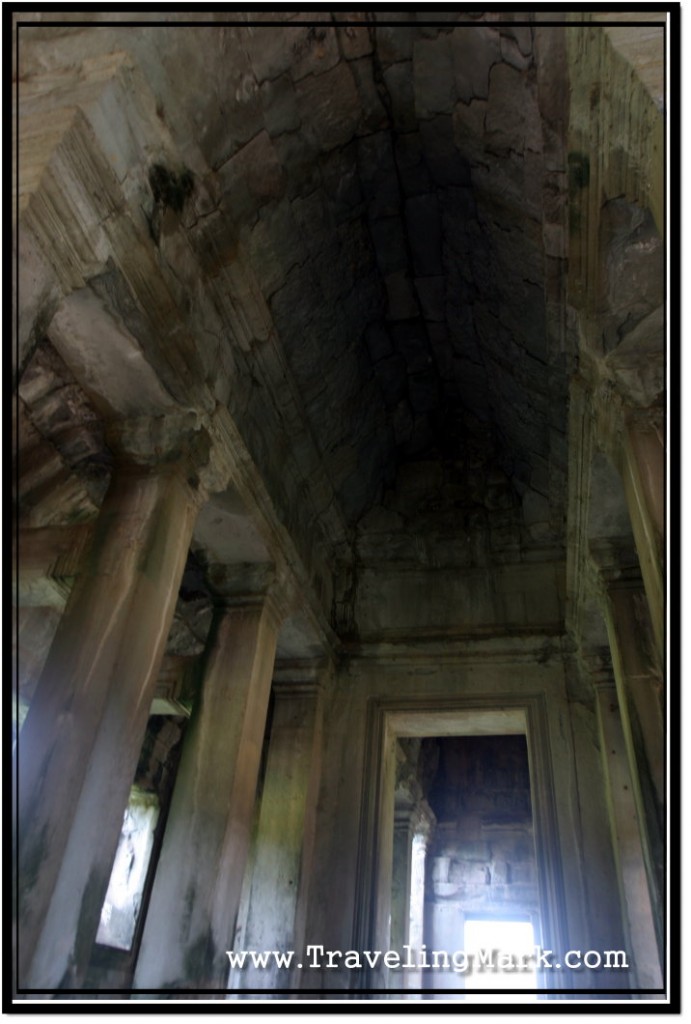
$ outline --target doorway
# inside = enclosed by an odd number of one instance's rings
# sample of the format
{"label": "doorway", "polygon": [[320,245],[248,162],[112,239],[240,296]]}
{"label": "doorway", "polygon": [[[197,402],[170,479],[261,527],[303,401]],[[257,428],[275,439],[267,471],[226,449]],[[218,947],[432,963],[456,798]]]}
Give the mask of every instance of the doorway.
{"label": "doorway", "polygon": [[[434,850],[433,829],[425,845],[433,851],[425,869],[426,888],[437,881],[439,900],[425,899],[423,939],[432,938],[432,947],[425,941],[429,953],[437,951],[439,968],[409,974],[371,969],[360,981],[364,989],[431,998],[438,994],[464,996],[465,986],[459,970],[444,962],[442,954],[462,950],[465,921],[488,911],[478,904],[462,907],[447,897],[467,893],[460,876],[474,872],[477,885],[491,885],[491,873],[494,869],[495,893],[509,897],[511,860],[500,855],[507,839],[514,842],[514,893],[523,885],[523,897],[532,885],[532,898],[514,903],[511,911],[502,910],[501,919],[526,919],[539,937],[536,944],[548,944],[553,948],[563,948],[563,891],[546,714],[541,694],[520,700],[495,698],[479,705],[476,701],[457,699],[394,701],[373,701],[369,709],[367,747],[370,784],[363,793],[363,814],[360,849],[355,940],[362,949],[390,949],[394,879],[395,813],[400,741],[415,740],[461,744],[465,738],[479,750],[483,742],[523,751],[528,804],[514,820],[484,820],[485,833],[495,832],[493,844],[480,838],[474,852],[486,854],[485,863],[462,864],[459,856],[452,876],[445,871],[453,862],[453,851]],[[521,858],[515,841],[520,830],[529,841]],[[559,980],[537,976],[538,987],[555,987]],[[430,926],[430,903],[436,902],[438,920]],[[441,916],[449,927],[443,942],[436,942],[442,931]],[[527,862],[532,859],[534,873],[531,880]]]}

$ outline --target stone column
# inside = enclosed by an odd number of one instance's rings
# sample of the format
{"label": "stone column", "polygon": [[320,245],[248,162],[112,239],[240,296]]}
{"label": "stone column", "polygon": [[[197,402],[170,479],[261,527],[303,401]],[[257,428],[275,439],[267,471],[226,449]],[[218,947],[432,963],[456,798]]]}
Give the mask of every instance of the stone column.
{"label": "stone column", "polygon": [[396,785],[394,795],[393,841],[391,900],[390,948],[405,956],[404,946],[409,944],[413,828],[416,812],[422,799],[422,789],[417,777],[417,761],[419,745],[411,750],[405,745],[411,741],[398,741],[395,746],[396,760]]}
{"label": "stone column", "polygon": [[226,951],[233,948],[237,914],[249,844],[253,809],[268,707],[278,631],[282,614],[271,567],[253,566],[253,579],[242,580],[238,566],[234,581],[232,567],[210,576],[220,601],[212,627],[201,690],[189,724],[148,909],[134,981],[135,989],[182,989],[219,992],[226,988],[229,966]]}
{"label": "stone column", "polygon": [[639,820],[637,814],[615,684],[610,678],[595,680],[595,688],[604,776],[606,780],[610,821],[622,903],[625,919],[624,923],[632,967],[631,988],[662,988],[663,978],[656,937],[654,912],[649,889]]}
{"label": "stone column", "polygon": [[137,430],[125,429],[118,439],[139,437],[126,462],[121,455],[97,521],[92,546],[71,593],[37,686],[17,747],[17,890],[18,908],[17,951],[20,988],[79,988],[93,943],[167,637],[171,623],[200,497],[196,477],[192,485],[188,446],[176,444],[166,450],[171,461],[156,465],[164,439],[160,426],[141,421]]}
{"label": "stone column", "polygon": [[[651,650],[650,625],[646,599],[639,579],[613,578],[604,579],[606,591],[606,622],[620,704],[624,702],[634,711],[640,733],[647,769],[659,808],[664,807],[665,791],[665,748],[662,677]],[[636,758],[634,737],[627,737],[632,755]]]}
{"label": "stone column", "polygon": [[[399,782],[396,791],[393,852],[390,948],[400,953],[402,963],[418,962],[423,942],[426,850],[435,820],[433,812],[422,796],[422,790],[416,778],[409,774],[410,764],[403,762],[399,769]],[[405,967],[393,978],[389,987],[406,988],[420,988],[422,979],[421,971]]]}
{"label": "stone column", "polygon": [[[426,870],[426,856],[430,838],[436,821],[434,814],[426,801],[422,800],[416,810],[411,821],[412,833],[411,868],[409,914],[409,942],[412,960],[419,962],[424,941],[425,876]],[[406,973],[406,987],[413,989],[422,987],[422,969]]]}
{"label": "stone column", "polygon": [[652,625],[661,663],[664,649],[665,616],[664,611],[664,495],[665,462],[662,423],[657,421],[655,412],[648,412],[628,415],[622,441],[622,476],[646,594],[649,602]]}
{"label": "stone column", "polygon": [[391,918],[391,948],[399,951],[403,956],[403,947],[409,943],[412,843],[411,813],[409,809],[396,808],[394,816]]}
{"label": "stone column", "polygon": [[299,987],[303,972],[294,966],[302,961],[305,939],[305,920],[312,866],[316,804],[320,779],[323,705],[322,689],[317,678],[273,682],[274,701],[265,778],[262,792],[247,921],[241,948],[248,950],[295,951],[293,970],[278,968],[273,964],[264,969],[246,968],[234,974],[233,987],[281,990]]}

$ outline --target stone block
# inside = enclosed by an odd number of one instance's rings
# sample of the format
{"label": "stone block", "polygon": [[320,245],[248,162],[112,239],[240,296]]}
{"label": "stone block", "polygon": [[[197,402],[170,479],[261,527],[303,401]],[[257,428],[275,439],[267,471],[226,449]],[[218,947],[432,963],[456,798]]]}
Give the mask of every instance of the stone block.
{"label": "stone block", "polygon": [[[446,280],[444,276],[416,277],[414,283],[423,316],[426,320],[441,324],[445,318],[445,298]],[[445,347],[443,342],[441,333],[437,332],[439,348]]]}
{"label": "stone block", "polygon": [[454,857],[460,861],[474,861],[489,862],[491,855],[491,850],[488,841],[463,841],[454,843]]}
{"label": "stone block", "polygon": [[407,398],[407,375],[405,361],[400,355],[393,355],[379,361],[375,367],[376,377],[380,384],[386,405],[393,408],[403,399]]}
{"label": "stone block", "polygon": [[301,122],[293,82],[287,73],[278,78],[263,82],[259,90],[259,94],[263,110],[263,119],[265,128],[271,137],[299,129]]}
{"label": "stone block", "polygon": [[532,64],[532,54],[524,55],[521,51],[516,41],[502,34],[501,39],[501,55],[503,60],[508,64],[520,71],[526,70]]}
{"label": "stone block", "polygon": [[457,95],[464,103],[468,103],[473,99],[486,99],[489,94],[489,73],[492,66],[501,60],[500,39],[496,30],[478,26],[464,26],[455,28],[450,37],[450,46],[455,74]]}
{"label": "stone block", "polygon": [[393,354],[393,348],[390,336],[386,328],[383,324],[372,324],[366,328],[364,336],[365,341],[372,363],[377,363],[382,359]]}
{"label": "stone block", "polygon": [[533,49],[532,31],[530,27],[526,26],[516,26],[502,25],[501,31],[502,39],[508,38],[515,42],[518,49],[521,54],[526,57],[531,56]]}
{"label": "stone block", "polygon": [[[225,192],[233,192],[239,178],[246,186],[251,196],[261,201],[280,197],[284,190],[284,172],[271,139],[266,131],[261,131],[230,160],[220,170],[219,175]],[[234,204],[234,193],[230,199],[231,209]]]}
{"label": "stone block", "polygon": [[298,226],[302,249],[314,256],[320,255],[327,245],[331,246],[331,242],[334,226],[331,217],[331,211],[322,190],[316,190],[308,196],[294,199],[291,206],[295,222]]}
{"label": "stone block", "polygon": [[451,114],[456,98],[452,55],[448,35],[440,35],[433,39],[416,39],[413,49],[413,75],[415,99],[415,110],[418,118],[428,118],[437,114]]}
{"label": "stone block", "polygon": [[387,217],[370,221],[370,228],[378,266],[383,274],[406,269],[408,261],[406,238],[400,217]]}
{"label": "stone block", "polygon": [[398,352],[405,358],[409,373],[418,373],[428,371],[433,362],[424,325],[419,319],[418,321],[400,324],[395,324],[390,327],[390,334],[394,345]]}
{"label": "stone block", "polygon": [[411,61],[402,61],[392,65],[384,70],[383,75],[385,85],[389,94],[390,102],[390,107],[394,130],[398,133],[414,132],[417,127],[417,118],[413,80],[413,70]]}
{"label": "stone block", "polygon": [[334,214],[335,221],[359,215],[363,199],[357,167],[357,148],[354,140],[352,143],[343,148],[335,149],[321,159],[321,172],[324,187]]}
{"label": "stone block", "polygon": [[358,125],[360,117],[358,92],[349,66],[346,62],[342,62],[330,70],[317,77],[310,75],[297,83],[296,92],[299,112],[303,120],[309,120],[311,127],[322,149],[327,150],[346,144],[353,135]]}
{"label": "stone block", "polygon": [[[295,59],[290,47],[286,45],[286,34],[284,29],[264,26],[253,26],[248,28],[244,38],[244,44],[257,82],[261,83],[268,79],[272,80],[289,71]],[[306,36],[307,30],[296,26],[291,31],[295,41]]]}
{"label": "stone block", "polygon": [[385,276],[384,280],[387,296],[387,320],[404,320],[416,318],[419,314],[419,309],[414,289],[407,271],[399,271]]}
{"label": "stone block", "polygon": [[409,198],[405,204],[405,218],[415,275],[421,277],[439,275],[442,271],[442,242],[441,221],[438,202],[435,193]]}
{"label": "stone block", "polygon": [[485,121],[487,106],[487,101],[483,99],[474,99],[467,104],[463,102],[456,103],[452,117],[453,123],[454,139],[457,147],[464,159],[473,164],[486,159],[484,143]]}
{"label": "stone block", "polygon": [[[338,26],[336,30],[342,54],[346,60],[354,60],[366,56],[372,52],[372,42],[369,29],[365,24],[361,26],[351,24],[347,26]],[[348,12],[348,18],[349,22],[365,21],[366,15],[359,12]]]}
{"label": "stone block", "polygon": [[422,122],[420,128],[423,143],[425,159],[434,182],[438,185],[471,185],[470,167],[455,145],[453,123],[450,115],[440,115],[430,120]]}
{"label": "stone block", "polygon": [[277,136],[272,140],[275,151],[285,174],[285,193],[290,197],[309,195],[322,184],[318,162],[319,150],[313,135],[298,130]]}
{"label": "stone block", "polygon": [[511,880],[509,866],[505,861],[499,860],[494,860],[490,865],[491,880],[493,885],[505,885]]}
{"label": "stone block", "polygon": [[417,131],[399,136],[396,141],[396,161],[402,189],[406,196],[416,195],[420,193],[428,193],[433,187],[432,179],[424,157],[421,137]]}
{"label": "stone block", "polygon": [[505,63],[500,63],[491,69],[489,98],[485,121],[486,142],[496,153],[505,154],[512,150],[520,154],[527,150],[541,152],[543,147],[541,123],[537,104],[536,83],[533,75],[519,71]]}
{"label": "stone block", "polygon": [[[377,25],[375,32],[376,48],[379,59],[384,66],[403,60],[411,59],[415,34],[414,26],[402,24],[404,25]],[[394,20],[387,8],[386,14],[379,14],[378,19]]]}
{"label": "stone block", "polygon": [[288,272],[295,264],[304,260],[306,254],[300,243],[301,237],[289,204],[284,202],[265,207],[249,237],[249,248],[251,263],[264,294],[268,298],[281,286]]}
{"label": "stone block", "polygon": [[325,13],[316,13],[309,18],[313,23],[308,28],[294,27],[290,31],[291,46],[285,48],[290,50],[292,58],[289,73],[296,82],[310,75],[318,77],[327,72],[338,64],[340,56],[335,28],[329,22],[331,17]]}
{"label": "stone block", "polygon": [[367,132],[378,131],[388,127],[388,114],[383,104],[374,80],[372,62],[368,59],[350,62],[349,66],[353,74],[360,100],[360,129]]}
{"label": "stone block", "polygon": [[409,391],[412,408],[416,414],[425,414],[437,409],[441,402],[441,392],[438,376],[434,367],[425,372],[411,374],[409,378]]}
{"label": "stone block", "polygon": [[393,411],[392,421],[396,443],[400,445],[410,440],[413,429],[413,417],[408,400],[403,400],[398,403]]}
{"label": "stone block", "polygon": [[390,132],[379,132],[359,139],[357,145],[358,166],[363,193],[369,204],[369,216],[373,218],[398,215],[400,211],[400,191],[394,158]]}

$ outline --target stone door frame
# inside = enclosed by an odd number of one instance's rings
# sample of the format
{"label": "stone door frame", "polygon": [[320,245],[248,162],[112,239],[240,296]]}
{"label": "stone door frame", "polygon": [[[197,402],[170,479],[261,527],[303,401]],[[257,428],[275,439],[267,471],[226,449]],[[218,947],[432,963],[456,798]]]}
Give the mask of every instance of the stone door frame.
{"label": "stone door frame", "polygon": [[[400,737],[525,734],[528,750],[531,801],[538,882],[541,934],[535,938],[545,949],[568,950],[567,923],[554,783],[553,756],[550,743],[545,694],[529,694],[432,698],[423,694],[418,697],[378,698],[368,700],[352,948],[358,950],[388,950],[389,932],[395,772],[395,741]],[[381,970],[367,968],[360,973],[359,988],[373,994],[387,992]],[[544,987],[557,990],[560,986],[560,972],[544,972]]]}

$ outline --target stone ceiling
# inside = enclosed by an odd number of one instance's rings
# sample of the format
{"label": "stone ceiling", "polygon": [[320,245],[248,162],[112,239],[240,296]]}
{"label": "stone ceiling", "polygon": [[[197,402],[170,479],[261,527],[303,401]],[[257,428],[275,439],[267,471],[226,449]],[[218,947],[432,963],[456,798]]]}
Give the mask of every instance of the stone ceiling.
{"label": "stone ceiling", "polygon": [[[176,141],[180,160],[175,166],[144,153],[148,179],[122,185],[144,210],[162,267],[191,291],[185,300],[203,368],[217,396],[241,420],[249,389],[231,383],[269,384],[279,411],[274,436],[261,441],[248,430],[248,446],[261,469],[272,460],[261,444],[288,450],[298,473],[319,483],[344,536],[408,532],[434,520],[442,531],[499,525],[536,542],[560,541],[564,514],[567,387],[570,364],[564,319],[566,64],[562,31],[485,17],[456,27],[446,14],[432,27],[412,22],[334,25],[328,14],[308,15],[312,24],[269,24],[93,28],[32,26],[23,66],[25,79],[71,63],[83,78],[85,64],[123,50],[145,74],[157,100],[156,114]],[[247,354],[233,351],[232,325],[221,306],[227,265],[239,267],[267,321]],[[90,453],[90,473],[107,462],[107,451],[98,450],[98,417],[68,379],[62,391],[64,425]],[[44,363],[55,380],[56,353],[70,348],[58,316],[26,370],[20,394],[45,390]],[[117,277],[103,275],[89,285],[100,297],[117,295]],[[121,302],[118,315],[134,333],[136,329]]]}

